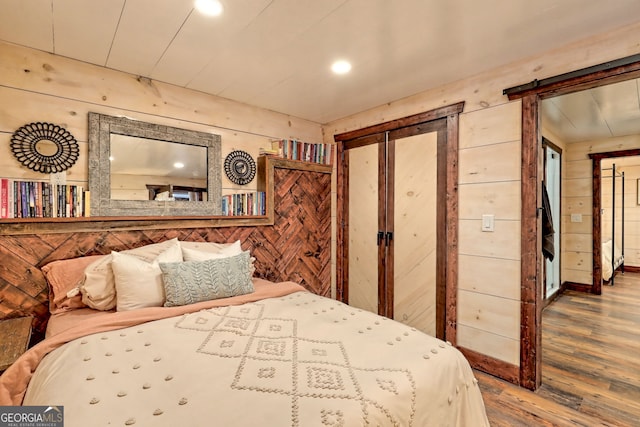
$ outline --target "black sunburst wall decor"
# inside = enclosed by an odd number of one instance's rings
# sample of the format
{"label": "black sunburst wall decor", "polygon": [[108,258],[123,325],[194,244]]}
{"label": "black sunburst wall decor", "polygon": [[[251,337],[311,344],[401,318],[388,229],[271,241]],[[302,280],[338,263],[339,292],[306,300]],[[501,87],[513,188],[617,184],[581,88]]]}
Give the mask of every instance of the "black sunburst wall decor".
{"label": "black sunburst wall decor", "polygon": [[227,155],[224,162],[225,173],[230,181],[236,184],[245,185],[249,183],[254,179],[256,172],[256,164],[251,155],[244,151],[240,150],[235,150]]}
{"label": "black sunburst wall decor", "polygon": [[13,135],[10,143],[11,151],[19,162],[30,169],[45,174],[62,172],[74,165],[79,156],[79,147],[75,138],[65,129],[55,124],[39,122],[35,122],[20,127]]}

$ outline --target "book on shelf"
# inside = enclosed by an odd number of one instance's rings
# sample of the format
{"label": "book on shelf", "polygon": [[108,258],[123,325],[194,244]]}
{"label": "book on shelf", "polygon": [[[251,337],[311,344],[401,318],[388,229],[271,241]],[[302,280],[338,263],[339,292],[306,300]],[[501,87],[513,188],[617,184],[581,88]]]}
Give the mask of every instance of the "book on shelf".
{"label": "book on shelf", "polygon": [[270,152],[277,152],[277,155],[286,159],[303,161],[328,165],[333,165],[333,153],[334,149],[333,144],[315,143],[310,143],[293,139],[272,140],[272,146],[271,150],[261,149],[261,153],[269,155]]}
{"label": "book on shelf", "polygon": [[0,181],[0,218],[8,218],[9,212],[9,184],[8,179],[2,178]]}
{"label": "book on shelf", "polygon": [[53,184],[49,182],[16,180],[0,178],[0,218],[45,218],[68,217],[80,217],[89,216],[87,205],[89,192],[84,190],[83,186],[67,184]]}
{"label": "book on shelf", "polygon": [[233,194],[223,195],[221,200],[222,206],[222,216],[241,216],[243,215],[258,216],[266,215],[266,196],[265,192],[257,191],[258,192],[237,193]]}
{"label": "book on shelf", "polygon": [[271,156],[282,156],[281,151],[278,147],[277,145],[277,141],[273,141],[275,142],[275,146],[273,146],[273,142],[271,147],[261,147],[259,150],[259,154],[260,156],[264,155]]}

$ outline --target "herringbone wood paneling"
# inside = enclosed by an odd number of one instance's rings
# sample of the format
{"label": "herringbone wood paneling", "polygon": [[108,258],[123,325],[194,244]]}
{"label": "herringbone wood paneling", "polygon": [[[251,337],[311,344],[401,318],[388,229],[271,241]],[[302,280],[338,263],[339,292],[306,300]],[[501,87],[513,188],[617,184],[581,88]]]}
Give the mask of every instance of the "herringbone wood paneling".
{"label": "herringbone wood paneling", "polygon": [[186,241],[200,241],[231,242],[240,239],[243,249],[250,250],[255,259],[256,276],[277,282],[290,280],[301,284],[311,291],[324,296],[330,295],[330,242],[331,236],[330,205],[331,175],[327,173],[280,168],[274,168],[274,225],[233,227],[120,231],[76,232],[55,234],[0,236],[0,319],[29,315],[34,317],[34,327],[36,334],[43,334],[48,318],[48,287],[40,267],[52,261],[88,255],[109,254],[112,250],[119,251],[162,241],[176,237]]}

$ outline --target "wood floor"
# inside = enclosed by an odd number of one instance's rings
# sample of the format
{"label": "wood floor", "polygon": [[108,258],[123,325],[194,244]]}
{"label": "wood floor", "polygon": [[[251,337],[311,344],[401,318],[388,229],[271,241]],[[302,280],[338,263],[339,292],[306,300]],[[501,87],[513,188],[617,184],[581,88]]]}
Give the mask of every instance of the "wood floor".
{"label": "wood floor", "polygon": [[615,286],[603,286],[603,294],[599,296],[570,291],[566,292],[544,310],[543,315],[542,360],[542,387],[534,393],[510,384],[480,372],[476,372],[483,394],[491,426],[595,426],[640,427],[640,273],[626,273],[616,276]]}

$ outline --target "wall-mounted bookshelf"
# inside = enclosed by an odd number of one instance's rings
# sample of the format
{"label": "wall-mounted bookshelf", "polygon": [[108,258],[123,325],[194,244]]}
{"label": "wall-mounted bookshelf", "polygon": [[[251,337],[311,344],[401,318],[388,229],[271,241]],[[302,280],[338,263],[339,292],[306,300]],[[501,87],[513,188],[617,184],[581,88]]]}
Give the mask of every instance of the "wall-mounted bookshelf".
{"label": "wall-mounted bookshelf", "polygon": [[261,156],[257,159],[258,167],[258,181],[257,192],[265,192],[265,213],[261,215],[215,216],[116,216],[13,218],[0,218],[0,236],[31,234],[44,234],[74,232],[90,232],[106,230],[151,230],[192,228],[203,227],[209,228],[230,227],[265,226],[274,224],[274,189],[282,185],[291,186],[291,182],[276,182],[274,176],[274,169],[290,169],[304,172],[318,172],[324,174],[332,174],[331,166],[309,162],[289,160],[274,156]]}
{"label": "wall-mounted bookshelf", "polygon": [[329,165],[333,165],[333,155],[334,147],[332,144],[316,143],[312,143],[301,141],[294,139],[281,139],[279,140],[273,140],[271,150],[263,150],[261,154],[278,156],[290,160],[294,160]]}
{"label": "wall-mounted bookshelf", "polygon": [[234,216],[251,215],[261,216],[266,214],[266,193],[263,191],[258,191],[252,192],[230,194],[222,196],[222,216]]}
{"label": "wall-mounted bookshelf", "polygon": [[16,180],[0,178],[0,218],[6,219],[19,218],[72,218],[89,216],[88,206],[89,194],[81,185],[53,184],[49,182]]}

